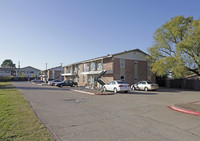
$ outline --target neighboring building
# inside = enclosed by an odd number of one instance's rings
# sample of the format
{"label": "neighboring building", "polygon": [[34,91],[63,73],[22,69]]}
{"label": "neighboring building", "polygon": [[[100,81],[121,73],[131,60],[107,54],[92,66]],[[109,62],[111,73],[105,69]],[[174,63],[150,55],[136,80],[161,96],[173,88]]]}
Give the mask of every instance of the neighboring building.
{"label": "neighboring building", "polygon": [[193,75],[186,76],[186,79],[191,80],[200,80],[200,76],[196,74],[191,74]]}
{"label": "neighboring building", "polygon": [[60,74],[62,74],[64,69],[63,68],[62,66],[58,66],[58,67],[51,68],[46,70],[41,71],[40,73],[41,75],[40,74],[40,79],[44,81],[52,80],[56,79],[62,81],[63,80],[63,76]]}
{"label": "neighboring building", "polygon": [[38,77],[39,75],[40,70],[30,66],[26,66],[28,67],[20,68],[0,68],[0,75],[1,77],[6,76],[15,77],[19,77],[18,74],[19,72],[23,72],[26,78],[27,76],[27,78],[34,77]]}
{"label": "neighboring building", "polygon": [[103,83],[99,81],[103,81],[104,83],[108,83],[109,81],[116,80],[122,80],[130,84],[132,84],[142,80],[150,80],[155,81],[155,76],[151,75],[150,65],[148,61],[146,59],[147,54],[142,51],[138,49],[134,49],[136,50],[132,50],[114,54],[109,55],[88,60],[76,63],[70,65],[64,66],[64,73],[61,75],[65,77],[63,78],[66,80],[70,79],[78,83],[79,86],[87,86],[91,88],[100,88],[101,85],[99,83],[103,84]]}
{"label": "neighboring building", "polygon": [[8,77],[6,76],[11,77],[16,77],[16,74],[17,68],[4,68],[0,67],[0,77]]}

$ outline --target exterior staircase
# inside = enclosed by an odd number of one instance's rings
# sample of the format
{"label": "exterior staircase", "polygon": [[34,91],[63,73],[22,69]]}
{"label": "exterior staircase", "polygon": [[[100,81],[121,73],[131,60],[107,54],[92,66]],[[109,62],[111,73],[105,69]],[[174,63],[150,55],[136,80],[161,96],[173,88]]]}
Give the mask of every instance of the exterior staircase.
{"label": "exterior staircase", "polygon": [[96,76],[95,81],[96,81],[103,86],[104,84],[105,86],[105,82],[103,82],[101,78],[107,71],[105,70],[104,69],[101,73]]}

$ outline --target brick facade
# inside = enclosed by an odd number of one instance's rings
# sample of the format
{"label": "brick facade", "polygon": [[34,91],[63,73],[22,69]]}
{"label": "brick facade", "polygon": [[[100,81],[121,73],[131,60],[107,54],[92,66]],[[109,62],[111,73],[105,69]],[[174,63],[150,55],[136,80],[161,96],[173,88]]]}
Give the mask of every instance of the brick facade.
{"label": "brick facade", "polygon": [[112,79],[116,80],[120,80],[120,59],[118,58],[114,58],[113,71],[113,76],[114,78]]}
{"label": "brick facade", "polygon": [[134,82],[134,60],[130,60],[126,59],[125,62],[125,81],[130,84],[133,84]]}
{"label": "brick facade", "polygon": [[147,80],[148,80],[148,66],[147,61],[138,61],[138,81]]}

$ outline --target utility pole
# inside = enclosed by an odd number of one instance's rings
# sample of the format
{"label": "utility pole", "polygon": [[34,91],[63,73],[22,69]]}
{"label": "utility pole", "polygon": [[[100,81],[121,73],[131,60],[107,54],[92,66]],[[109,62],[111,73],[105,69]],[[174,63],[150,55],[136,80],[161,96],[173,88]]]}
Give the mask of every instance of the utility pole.
{"label": "utility pole", "polygon": [[45,75],[45,81],[47,84],[47,64],[46,62],[46,66]]}

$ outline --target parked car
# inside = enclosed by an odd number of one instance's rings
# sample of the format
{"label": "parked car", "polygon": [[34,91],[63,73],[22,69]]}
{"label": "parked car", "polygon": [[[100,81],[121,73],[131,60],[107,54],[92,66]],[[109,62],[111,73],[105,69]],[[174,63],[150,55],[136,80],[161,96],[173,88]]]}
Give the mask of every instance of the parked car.
{"label": "parked car", "polygon": [[154,90],[159,89],[159,88],[158,84],[155,83],[151,81],[138,81],[140,82],[135,83],[137,84],[131,85],[131,90],[145,90],[143,91]]}
{"label": "parked car", "polygon": [[72,80],[65,80],[61,82],[60,82],[54,85],[58,87],[69,86],[73,87],[78,86],[77,82],[73,82]]}
{"label": "parked car", "polygon": [[118,80],[120,81],[112,81],[107,84],[103,86],[103,90],[106,91],[113,91],[114,93],[121,92],[121,91],[127,93],[130,89],[130,85],[129,84],[124,82],[125,81]]}
{"label": "parked car", "polygon": [[38,79],[35,79],[33,80],[30,81],[36,83],[41,83],[45,81],[43,81]]}
{"label": "parked car", "polygon": [[56,84],[62,81],[58,80],[51,80],[53,81],[48,81],[48,85],[54,86]]}

